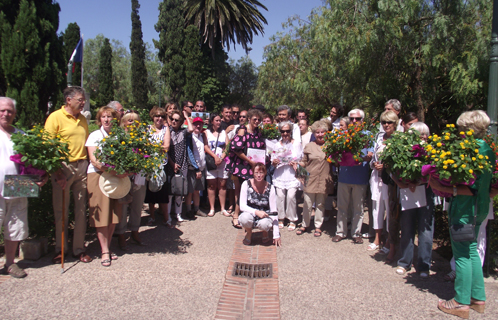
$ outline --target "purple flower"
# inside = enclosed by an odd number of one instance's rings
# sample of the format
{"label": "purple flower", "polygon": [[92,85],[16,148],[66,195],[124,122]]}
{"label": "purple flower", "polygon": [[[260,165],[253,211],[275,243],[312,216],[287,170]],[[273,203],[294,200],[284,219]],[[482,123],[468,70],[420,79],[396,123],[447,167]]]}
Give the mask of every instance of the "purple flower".
{"label": "purple flower", "polygon": [[428,155],[427,154],[424,148],[417,144],[417,145],[412,146],[412,150],[414,153],[414,157],[416,158],[424,156]]}
{"label": "purple flower", "polygon": [[38,175],[42,176],[47,173],[46,172],[45,170],[35,168],[31,165],[25,166],[25,163],[21,161],[21,160],[23,156],[22,154],[16,154],[12,156],[10,156],[10,160],[18,164],[19,168],[19,174],[22,175]]}

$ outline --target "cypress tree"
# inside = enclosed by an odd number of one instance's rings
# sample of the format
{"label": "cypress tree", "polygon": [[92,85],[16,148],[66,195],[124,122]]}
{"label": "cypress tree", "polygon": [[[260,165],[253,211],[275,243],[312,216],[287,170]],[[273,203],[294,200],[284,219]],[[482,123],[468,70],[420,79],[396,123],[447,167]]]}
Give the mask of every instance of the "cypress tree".
{"label": "cypress tree", "polygon": [[185,83],[184,90],[186,98],[193,101],[199,99],[201,93],[203,80],[202,73],[202,61],[203,57],[200,44],[201,40],[198,28],[194,25],[190,25],[185,30],[185,38],[183,51],[185,54]]}
{"label": "cypress tree", "polygon": [[47,109],[49,100],[56,102],[60,100],[64,67],[62,49],[62,39],[57,36],[59,5],[50,0],[42,1],[34,1],[23,0],[19,1],[1,1],[0,10],[0,94],[8,96],[18,101],[17,117],[17,125],[23,127],[42,122]]}
{"label": "cypress tree", "polygon": [[183,50],[184,28],[184,20],[182,10],[183,0],[165,0],[159,4],[159,19],[154,29],[159,33],[159,41],[154,40],[155,47],[158,49],[158,56],[163,65],[161,73],[166,85],[166,93],[171,97],[173,101],[178,102],[183,93],[185,82],[185,66]]}
{"label": "cypress tree", "polygon": [[[64,55],[66,66],[70,58],[80,39],[80,28],[77,23],[69,23],[63,35],[64,47]],[[74,62],[73,69],[75,70],[72,74],[72,86],[81,86],[81,62]],[[65,84],[68,79],[65,79]]]}
{"label": "cypress tree", "polygon": [[143,40],[142,26],[138,12],[140,6],[138,0],[131,0],[132,8],[131,18],[132,22],[132,30],[130,46],[131,58],[131,78],[133,102],[135,106],[142,108],[146,107],[148,100],[148,87],[147,78],[148,76],[145,64],[145,46]]}
{"label": "cypress tree", "polygon": [[114,100],[113,74],[112,69],[112,48],[109,39],[105,37],[104,43],[100,51],[99,63],[98,80],[99,84],[98,103],[99,103],[98,107],[106,105],[111,101]]}

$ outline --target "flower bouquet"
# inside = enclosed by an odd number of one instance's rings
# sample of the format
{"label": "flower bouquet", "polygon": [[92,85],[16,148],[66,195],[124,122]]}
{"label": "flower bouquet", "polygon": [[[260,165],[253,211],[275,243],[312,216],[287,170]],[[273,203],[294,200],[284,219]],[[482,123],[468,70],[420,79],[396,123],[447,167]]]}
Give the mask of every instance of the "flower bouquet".
{"label": "flower bouquet", "polygon": [[46,131],[41,125],[36,125],[25,133],[16,133],[11,136],[11,139],[14,144],[13,150],[17,153],[10,157],[11,161],[19,164],[19,170],[21,175],[37,175],[42,176],[47,173],[50,174],[60,169],[63,162],[68,162],[69,150],[66,142],[61,139],[60,135],[54,136]]}
{"label": "flower bouquet", "polygon": [[420,137],[420,133],[414,129],[410,129],[406,133],[402,132],[394,132],[389,139],[384,141],[385,146],[381,154],[380,159],[387,171],[392,174],[401,181],[405,183],[411,182],[416,183],[422,179],[422,167],[429,163],[429,157],[424,147],[424,142]]}
{"label": "flower bouquet", "polygon": [[260,129],[261,132],[263,137],[266,139],[271,140],[279,140],[281,137],[280,133],[276,124],[264,124]]}
{"label": "flower bouquet", "polygon": [[[425,147],[426,152],[430,157],[430,164],[423,166],[422,171],[422,175],[430,175],[431,178],[436,178],[444,185],[448,186],[461,184],[472,185],[475,181],[475,177],[487,170],[491,170],[491,166],[488,162],[488,156],[479,154],[479,146],[477,141],[473,135],[473,130],[457,132],[454,124],[448,124],[440,137],[436,134],[428,136],[428,142]],[[452,195],[434,190],[435,194],[446,197],[450,197]]]}
{"label": "flower bouquet", "polygon": [[372,134],[364,130],[364,125],[356,126],[354,124],[350,124],[347,130],[341,131],[328,132],[325,137],[325,143],[322,149],[327,154],[327,161],[335,165],[348,166],[353,166],[362,162],[362,150],[369,147],[373,138]]}
{"label": "flower bouquet", "polygon": [[125,128],[119,127],[115,121],[108,136],[100,141],[97,149],[95,153],[97,161],[98,161],[111,168],[118,174],[131,173],[140,173],[146,176],[148,179],[155,178],[162,168],[164,155],[162,147],[159,143],[154,142],[146,124],[136,121],[135,125],[131,125]]}

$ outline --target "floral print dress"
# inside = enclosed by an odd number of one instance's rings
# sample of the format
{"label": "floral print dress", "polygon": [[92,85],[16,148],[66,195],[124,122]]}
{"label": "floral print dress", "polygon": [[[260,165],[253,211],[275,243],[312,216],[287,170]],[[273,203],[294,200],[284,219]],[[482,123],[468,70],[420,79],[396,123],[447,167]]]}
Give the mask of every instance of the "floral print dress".
{"label": "floral print dress", "polygon": [[235,176],[239,177],[245,180],[247,180],[253,177],[253,171],[250,164],[246,161],[242,160],[239,156],[237,156],[236,152],[241,152],[246,153],[248,148],[250,148],[266,150],[266,146],[265,141],[260,131],[256,128],[253,133],[249,133],[244,125],[241,125],[239,129],[244,129],[246,133],[242,136],[237,134],[233,139],[230,146],[230,155],[227,161],[226,170]]}

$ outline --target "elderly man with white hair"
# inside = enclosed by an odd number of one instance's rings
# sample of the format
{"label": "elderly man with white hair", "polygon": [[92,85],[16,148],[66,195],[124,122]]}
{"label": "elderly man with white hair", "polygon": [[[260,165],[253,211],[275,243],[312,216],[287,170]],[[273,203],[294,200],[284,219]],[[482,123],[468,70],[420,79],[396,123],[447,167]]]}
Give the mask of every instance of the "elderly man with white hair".
{"label": "elderly man with white hair", "polygon": [[[336,234],[332,239],[333,242],[338,242],[347,237],[347,212],[350,200],[352,201],[353,213],[353,219],[351,232],[354,244],[362,244],[363,240],[361,236],[361,228],[363,220],[363,203],[366,196],[367,187],[369,182],[369,167],[368,162],[372,159],[373,151],[372,147],[362,149],[362,156],[363,162],[354,166],[341,166],[339,171],[338,182],[337,205],[338,209],[337,218],[337,229]],[[351,123],[358,126],[361,125],[365,116],[363,110],[357,109],[353,109],[348,114]]]}
{"label": "elderly man with white hair", "polygon": [[[27,276],[26,272],[14,263],[15,255],[20,241],[25,239],[29,236],[28,221],[28,202],[26,197],[4,197],[4,180],[6,175],[17,175],[19,171],[18,165],[14,162],[10,160],[10,156],[14,155],[13,144],[11,139],[11,135],[22,131],[12,126],[16,113],[16,101],[7,97],[0,97],[0,162],[2,165],[0,167],[0,229],[3,225],[4,231],[5,255],[6,257],[3,272],[17,278],[22,278]],[[41,187],[47,180],[48,174],[42,182],[36,183]]]}

